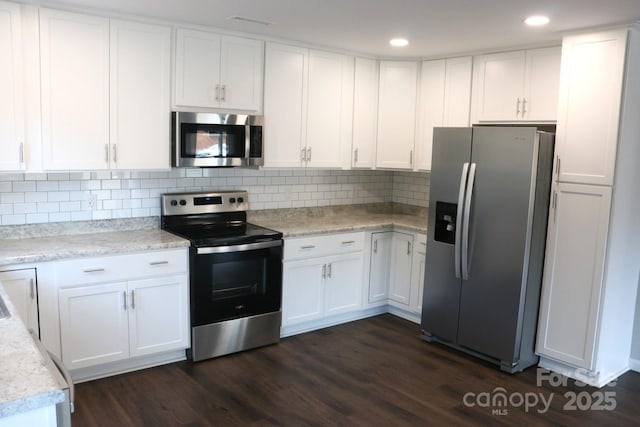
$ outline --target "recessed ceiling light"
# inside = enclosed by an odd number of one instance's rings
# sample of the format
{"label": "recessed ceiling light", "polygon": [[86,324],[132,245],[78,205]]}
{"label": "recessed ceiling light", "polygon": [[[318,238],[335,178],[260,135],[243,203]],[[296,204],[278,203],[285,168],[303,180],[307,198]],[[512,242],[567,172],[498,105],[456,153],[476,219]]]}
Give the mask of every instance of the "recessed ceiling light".
{"label": "recessed ceiling light", "polygon": [[408,45],[409,43],[407,39],[401,38],[395,38],[390,40],[390,45],[396,47],[404,47]]}
{"label": "recessed ceiling light", "polygon": [[530,26],[542,26],[547,24],[551,21],[550,20],[547,16],[537,15],[535,16],[531,16],[525,19],[524,23]]}

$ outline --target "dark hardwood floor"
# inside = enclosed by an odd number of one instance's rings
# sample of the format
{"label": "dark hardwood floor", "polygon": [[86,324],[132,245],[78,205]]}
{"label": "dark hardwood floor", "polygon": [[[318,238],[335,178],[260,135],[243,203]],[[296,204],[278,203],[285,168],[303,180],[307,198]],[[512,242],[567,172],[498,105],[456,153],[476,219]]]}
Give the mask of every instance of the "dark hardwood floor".
{"label": "dark hardwood floor", "polygon": [[[284,339],[279,344],[197,363],[182,362],[80,384],[76,387],[76,411],[72,419],[73,427],[90,426],[334,426],[523,425],[640,426],[640,374],[630,372],[620,378],[616,385],[603,388],[580,387],[569,379],[567,386],[552,386],[547,380],[540,388],[536,384],[536,367],[515,375],[505,374],[492,366],[440,345],[419,340],[419,326],[390,315],[384,315]],[[501,405],[500,392],[507,398],[506,406]],[[548,411],[541,398],[551,402]],[[531,402],[526,409],[523,401]]]}

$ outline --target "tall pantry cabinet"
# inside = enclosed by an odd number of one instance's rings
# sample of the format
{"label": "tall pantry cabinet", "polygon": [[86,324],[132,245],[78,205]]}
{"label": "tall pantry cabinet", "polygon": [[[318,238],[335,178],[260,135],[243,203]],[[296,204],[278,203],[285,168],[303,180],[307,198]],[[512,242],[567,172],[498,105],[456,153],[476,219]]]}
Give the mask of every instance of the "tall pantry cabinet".
{"label": "tall pantry cabinet", "polygon": [[640,35],[636,29],[620,29],[565,37],[563,42],[554,172],[537,345],[541,366],[595,386],[603,386],[628,370],[640,266],[640,228],[637,224],[637,214],[640,210],[640,198],[638,194],[640,147]]}

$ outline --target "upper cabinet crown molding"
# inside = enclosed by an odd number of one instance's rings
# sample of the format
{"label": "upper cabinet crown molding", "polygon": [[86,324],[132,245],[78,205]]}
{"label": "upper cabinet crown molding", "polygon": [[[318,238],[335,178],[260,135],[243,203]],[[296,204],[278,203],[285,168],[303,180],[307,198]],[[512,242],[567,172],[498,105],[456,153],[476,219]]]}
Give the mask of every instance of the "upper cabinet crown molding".
{"label": "upper cabinet crown molding", "polygon": [[258,112],[262,110],[264,44],[262,40],[230,36],[201,31],[178,29],[176,33],[175,80],[175,107],[194,107],[239,110]]}
{"label": "upper cabinet crown molding", "polygon": [[472,122],[507,122],[514,121],[537,122],[551,122],[556,121],[561,48],[551,47],[478,56],[474,58],[474,69]]}

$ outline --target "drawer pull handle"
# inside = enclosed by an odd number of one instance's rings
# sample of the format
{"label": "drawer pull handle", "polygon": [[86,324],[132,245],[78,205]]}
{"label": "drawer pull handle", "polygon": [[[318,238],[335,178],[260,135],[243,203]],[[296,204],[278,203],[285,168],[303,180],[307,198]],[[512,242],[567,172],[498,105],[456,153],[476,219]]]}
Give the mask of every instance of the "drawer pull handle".
{"label": "drawer pull handle", "polygon": [[301,249],[305,250],[308,249],[312,249],[316,247],[315,245],[304,245],[306,246],[301,246]]}
{"label": "drawer pull handle", "polygon": [[164,265],[169,264],[169,261],[156,261],[154,262],[149,262],[149,265],[152,266]]}
{"label": "drawer pull handle", "polygon": [[82,271],[85,273],[92,273],[103,272],[106,270],[103,268],[96,268],[92,269],[86,269]]}
{"label": "drawer pull handle", "polygon": [[343,241],[342,244],[343,245],[347,245],[354,244],[355,242],[355,240],[351,240],[347,241]]}
{"label": "drawer pull handle", "polygon": [[426,246],[426,242],[420,242],[421,245]]}

